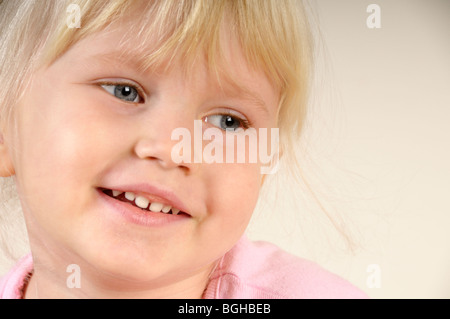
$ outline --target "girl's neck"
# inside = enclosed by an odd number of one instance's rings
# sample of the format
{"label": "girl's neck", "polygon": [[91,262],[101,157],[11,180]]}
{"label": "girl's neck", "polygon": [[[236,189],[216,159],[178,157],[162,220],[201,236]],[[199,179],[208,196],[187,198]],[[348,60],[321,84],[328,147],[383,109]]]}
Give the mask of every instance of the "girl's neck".
{"label": "girl's neck", "polygon": [[208,284],[210,275],[214,268],[214,264],[197,273],[188,278],[163,286],[155,288],[150,285],[147,287],[142,286],[133,288],[132,285],[127,286],[113,282],[105,285],[97,284],[100,282],[97,277],[95,280],[83,280],[83,284],[79,287],[69,288],[66,282],[66,277],[63,281],[55,274],[39,268],[34,270],[25,289],[23,298],[28,299],[73,299],[77,298],[100,299],[114,299],[118,298],[143,299],[176,299],[180,298],[189,299],[201,299]]}

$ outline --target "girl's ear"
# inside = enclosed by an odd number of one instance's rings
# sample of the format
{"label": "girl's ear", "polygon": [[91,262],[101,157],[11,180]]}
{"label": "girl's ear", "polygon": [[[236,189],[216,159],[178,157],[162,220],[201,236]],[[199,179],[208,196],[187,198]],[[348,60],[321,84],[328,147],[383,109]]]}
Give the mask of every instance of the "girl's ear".
{"label": "girl's ear", "polygon": [[3,133],[0,130],[0,177],[8,177],[14,175],[15,173],[14,167],[9,154],[8,148],[4,139]]}

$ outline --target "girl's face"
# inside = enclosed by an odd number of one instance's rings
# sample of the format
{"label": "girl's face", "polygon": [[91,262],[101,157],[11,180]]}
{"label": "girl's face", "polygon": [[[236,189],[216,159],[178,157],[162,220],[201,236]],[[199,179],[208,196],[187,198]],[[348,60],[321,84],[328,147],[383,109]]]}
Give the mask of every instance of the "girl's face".
{"label": "girl's face", "polygon": [[[124,49],[118,50],[118,43],[124,31],[119,27],[87,37],[73,46],[53,64],[37,71],[16,110],[17,129],[8,133],[9,151],[26,220],[36,266],[43,265],[67,276],[66,267],[70,264],[79,264],[83,281],[93,274],[100,281],[114,277],[115,283],[144,287],[141,285],[167,286],[202,273],[209,273],[215,261],[231,248],[244,232],[256,203],[261,183],[260,163],[174,163],[171,150],[179,141],[170,138],[176,128],[187,128],[194,139],[194,120],[203,120],[203,130],[214,126],[223,130],[249,122],[254,129],[275,127],[279,95],[264,74],[251,70],[246,63],[235,40],[225,36],[223,43],[225,57],[230,63],[228,72],[239,86],[215,79],[200,58],[187,78],[180,67],[172,67],[168,73],[164,69],[143,71],[139,66],[139,55],[125,61],[120,54],[133,55],[133,48],[146,41],[149,52],[154,50],[151,39],[132,39]],[[149,203],[155,203],[153,210],[181,209],[179,215],[145,211],[135,206]],[[205,148],[211,141],[202,141]]]}

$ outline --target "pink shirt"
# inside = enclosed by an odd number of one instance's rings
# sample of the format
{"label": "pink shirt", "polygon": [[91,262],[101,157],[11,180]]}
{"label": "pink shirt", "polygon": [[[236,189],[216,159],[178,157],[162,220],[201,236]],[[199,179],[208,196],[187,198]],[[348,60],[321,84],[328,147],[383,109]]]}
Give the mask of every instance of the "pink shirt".
{"label": "pink shirt", "polygon": [[[244,236],[230,251],[223,256],[215,270],[211,275],[211,279],[204,293],[204,299],[259,299],[318,298],[322,299],[335,298],[368,298],[364,293],[343,279],[323,269],[314,263],[292,255],[285,252],[274,245],[266,242],[251,242]],[[20,260],[0,282],[0,299],[20,299],[22,295],[22,289],[28,275],[33,268],[31,253]]]}

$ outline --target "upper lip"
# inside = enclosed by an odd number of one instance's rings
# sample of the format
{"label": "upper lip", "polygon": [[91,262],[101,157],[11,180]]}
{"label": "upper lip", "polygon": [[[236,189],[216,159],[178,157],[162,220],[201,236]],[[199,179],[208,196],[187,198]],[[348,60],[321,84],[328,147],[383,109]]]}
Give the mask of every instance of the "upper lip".
{"label": "upper lip", "polygon": [[189,211],[184,204],[173,191],[167,188],[162,187],[158,187],[147,183],[140,183],[138,184],[124,184],[112,186],[102,187],[108,189],[115,190],[123,192],[132,192],[138,195],[142,196],[146,198],[151,202],[156,202],[172,206],[172,208],[176,208],[185,213],[191,215]]}

